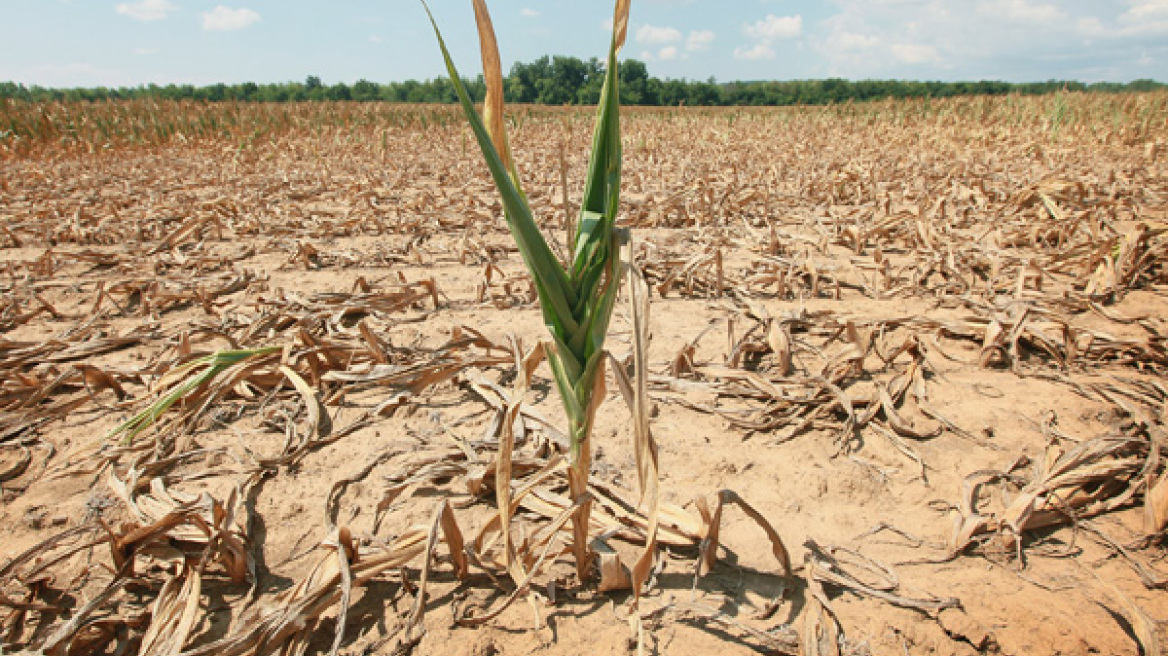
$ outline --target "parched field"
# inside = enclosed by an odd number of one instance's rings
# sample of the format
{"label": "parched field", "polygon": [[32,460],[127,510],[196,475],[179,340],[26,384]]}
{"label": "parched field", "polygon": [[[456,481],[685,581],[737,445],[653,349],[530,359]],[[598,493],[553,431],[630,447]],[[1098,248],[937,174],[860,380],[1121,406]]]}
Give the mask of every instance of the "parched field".
{"label": "parched field", "polygon": [[[660,475],[660,553],[634,622],[619,572],[639,557],[648,521],[638,499],[630,413],[612,371],[630,354],[632,327],[623,297],[613,322],[608,390],[594,433],[592,533],[615,590],[579,583],[570,557],[562,411],[545,362],[523,388],[522,359],[546,334],[485,167],[456,108],[374,105],[0,104],[0,640],[5,650],[53,654],[631,654],[956,654],[1159,654],[1168,639],[1168,459],[1168,95],[1066,95],[893,102],[820,108],[626,110],[623,225],[633,228],[632,256],[652,288],[648,380]],[[558,245],[580,195],[593,111],[520,107],[509,116],[512,144],[530,201]],[[498,445],[511,439],[512,563],[508,570],[499,528]],[[150,426],[125,423],[160,398],[173,402]]]}

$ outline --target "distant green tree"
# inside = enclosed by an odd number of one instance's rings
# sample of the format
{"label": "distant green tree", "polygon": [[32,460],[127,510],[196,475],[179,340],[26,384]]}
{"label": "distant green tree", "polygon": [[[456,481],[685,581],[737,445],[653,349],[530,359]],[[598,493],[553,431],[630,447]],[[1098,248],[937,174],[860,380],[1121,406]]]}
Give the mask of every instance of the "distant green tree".
{"label": "distant green tree", "polygon": [[695,82],[691,83],[689,99],[688,104],[698,106],[713,106],[723,104],[721,86],[720,88],[713,77],[704,82]]}
{"label": "distant green tree", "polygon": [[579,104],[593,105],[599,102],[606,67],[596,58],[594,57],[583,63],[585,71],[585,79],[582,85],[577,89],[575,102]]}
{"label": "distant green tree", "polygon": [[259,88],[257,84],[253,82],[246,82],[237,86],[235,93],[235,97],[240,100],[247,101],[253,101],[258,99]]}
{"label": "distant green tree", "polygon": [[221,102],[227,99],[227,86],[223,83],[219,83],[200,89],[201,93],[196,93],[199,99],[207,100],[213,102]]}
{"label": "distant green tree", "polygon": [[352,99],[365,102],[379,99],[380,91],[379,85],[364,79],[360,79],[352,86]]}
{"label": "distant green tree", "polygon": [[13,82],[0,82],[0,97],[13,99],[26,100],[31,99],[28,89],[22,84],[17,84]]}
{"label": "distant green tree", "polygon": [[669,79],[660,83],[660,90],[659,99],[662,106],[674,106],[686,104],[689,98],[689,91],[687,83],[682,80]]}
{"label": "distant green tree", "polygon": [[621,100],[623,104],[634,105],[650,104],[648,96],[650,92],[648,85],[649,76],[646,65],[641,61],[634,59],[628,59],[619,66],[619,73],[621,88]]}
{"label": "distant green tree", "polygon": [[[1103,93],[1147,92],[1165,89],[1165,84],[1146,78],[1125,83],[1097,82],[1089,85],[1076,81],[1056,80],[1016,83],[989,80],[945,82],[939,81],[869,80],[850,81],[841,79],[774,81],[734,81],[720,84],[712,78],[705,81],[664,80],[651,76],[645,63],[630,58],[621,66],[622,100],[629,105],[811,105],[896,98],[942,98],[957,95],[1049,94],[1064,91]],[[362,79],[350,87],[342,83],[327,85],[316,75],[308,75],[303,82],[287,82],[260,85],[252,82],[233,85],[217,84],[200,87],[170,84],[163,86],[154,84],[125,88],[87,88],[55,89],[0,81],[0,98],[39,101],[95,102],[128,98],[152,98],[178,100],[278,102],[301,101],[371,101],[448,103],[457,101],[453,88],[445,78],[423,81],[411,80],[382,84]],[[599,100],[605,65],[595,58],[585,61],[569,56],[543,56],[531,62],[515,62],[506,80],[505,95],[508,102],[554,104],[595,104]],[[472,99],[481,100],[486,93],[481,75],[465,82]]]}
{"label": "distant green tree", "polygon": [[545,76],[535,81],[537,89],[536,102],[551,105],[570,104],[578,101],[578,95],[579,89],[584,88],[588,82],[589,68],[580,58],[557,56],[551,59],[550,66],[540,71]]}
{"label": "distant green tree", "polygon": [[532,103],[539,102],[539,96],[548,85],[547,80],[552,79],[550,57],[544,56],[528,64],[517,62],[512,66],[504,96],[511,96],[506,100],[519,103]]}
{"label": "distant green tree", "polygon": [[1150,79],[1136,79],[1125,85],[1125,90],[1139,92],[1147,92],[1159,90],[1166,88],[1164,84]]}

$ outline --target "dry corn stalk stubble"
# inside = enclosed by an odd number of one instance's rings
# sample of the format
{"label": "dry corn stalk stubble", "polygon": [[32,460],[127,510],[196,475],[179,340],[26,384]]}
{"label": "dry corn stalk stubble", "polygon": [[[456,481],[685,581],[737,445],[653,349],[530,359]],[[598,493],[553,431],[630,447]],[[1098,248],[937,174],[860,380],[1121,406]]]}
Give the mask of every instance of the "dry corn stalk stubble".
{"label": "dry corn stalk stubble", "polygon": [[[630,214],[645,225],[693,226],[679,241],[657,233],[647,269],[661,271],[682,262],[667,298],[692,313],[705,297],[747,289],[749,298],[771,310],[770,325],[738,307],[721,315],[704,306],[702,315],[733,319],[739,359],[720,359],[716,330],[699,340],[689,359],[694,372],[652,381],[658,401],[667,386],[709,386],[734,419],[760,425],[793,410],[812,416],[805,438],[775,450],[788,453],[811,441],[828,440],[847,418],[840,395],[807,378],[822,373],[847,395],[857,425],[885,426],[927,462],[936,497],[954,501],[964,521],[962,478],[975,468],[1006,474],[992,485],[974,478],[968,528],[982,524],[958,560],[938,569],[923,565],[909,569],[960,585],[962,576],[975,569],[1003,604],[1038,589],[1025,582],[1017,592],[997,582],[974,553],[1001,560],[1041,553],[1051,545],[1047,536],[1070,537],[1072,529],[1056,530],[1050,520],[1081,527],[1082,545],[1093,540],[1089,524],[1110,540],[1120,560],[1078,556],[1154,617],[1162,579],[1155,538],[1163,529],[1165,481],[1154,430],[1163,428],[1163,324],[1139,304],[1164,290],[1162,215],[1163,180],[1126,111],[1106,98],[1071,97],[1077,114],[1104,111],[1102,122],[1065,125],[1055,148],[1025,121],[1041,110],[1041,99],[934,101],[931,111],[914,102],[797,112],[631,112],[626,123],[648,147],[627,149]],[[463,175],[467,166],[441,152],[457,153],[460,133],[437,126],[438,113],[454,126],[454,111],[418,109],[432,127],[396,144],[413,152],[439,142],[432,168],[408,158],[408,167],[374,179],[330,156],[351,152],[372,171],[382,142],[376,132],[354,141],[344,126],[248,152],[226,165],[240,171],[241,191],[227,202],[217,176],[192,165],[204,161],[206,171],[222,171],[224,143],[212,152],[184,151],[164,168],[142,151],[100,161],[105,177],[89,177],[66,157],[70,151],[46,145],[61,160],[16,162],[5,182],[18,192],[5,197],[5,237],[30,251],[7,251],[3,318],[4,424],[7,499],[44,470],[93,469],[89,463],[50,455],[49,444],[61,442],[61,417],[103,416],[140,407],[117,391],[138,395],[168,369],[218,348],[253,348],[274,342],[295,344],[287,361],[279,359],[224,393],[197,437],[214,445],[213,453],[184,452],[145,463],[151,473],[166,475],[166,488],[177,500],[199,495],[199,479],[185,481],[180,474],[214,463],[231,410],[265,407],[265,421],[287,431],[289,452],[299,453],[306,430],[306,400],[278,372],[281,363],[295,370],[327,399],[390,401],[377,421],[399,408],[426,407],[427,382],[476,364],[491,372],[515,360],[501,341],[495,350],[457,340],[420,349],[394,325],[424,316],[414,308],[334,292],[351,287],[346,269],[389,263],[457,261],[456,246],[439,234],[426,241],[394,235],[465,230],[467,218],[489,219],[485,206],[457,186],[444,190],[441,168]],[[1058,407],[1061,425],[1027,411],[1056,447],[1026,442],[1023,429],[995,424],[997,435],[982,434],[979,423],[945,405],[946,393],[969,382],[971,373],[1001,386],[1015,379],[1050,394],[1060,387],[1082,395]],[[231,281],[244,276],[232,259],[257,266],[246,250],[216,234],[216,220],[227,235],[255,236],[266,221],[279,237],[250,247],[285,261],[299,243],[313,243],[321,253],[309,263],[322,276],[338,274],[336,287],[321,295],[265,291],[262,275],[232,293]],[[18,602],[26,624],[18,639],[44,639],[72,617],[40,609],[57,605],[56,589],[77,583],[71,561],[51,555],[19,581],[6,577],[5,594]],[[109,615],[99,602],[71,627],[81,630],[73,647],[99,649],[103,639],[140,635],[142,615]],[[195,582],[180,567],[164,572],[138,566],[135,575],[172,600],[188,599]],[[864,432],[873,439],[855,454],[883,469],[895,492],[918,468],[898,469],[879,457],[880,433]],[[1046,623],[1110,652],[1131,651],[1131,639],[1099,643],[1110,625],[1104,616],[1087,636],[1054,616]],[[158,606],[161,621],[150,642],[160,646],[183,631],[181,602]],[[907,432],[930,433],[935,426],[920,417],[929,406],[970,433],[956,441],[951,432],[919,442]],[[122,480],[131,461],[151,452],[153,431],[140,434],[132,446],[109,453]],[[528,112],[523,133],[558,137],[563,111]],[[525,511],[561,515],[568,500],[527,493],[518,502]],[[1084,425],[1066,407],[1114,408],[1114,426]],[[205,599],[225,590],[226,572],[213,562],[200,576]],[[123,188],[157,188],[161,218],[143,210]],[[284,455],[250,444],[272,486],[285,477],[271,469]],[[251,477],[247,452],[231,446],[227,480]],[[651,184],[659,179],[693,187],[664,207],[636,196],[675,197]],[[667,158],[657,151],[665,128],[695,141]],[[708,259],[689,266],[694,254],[725,248],[726,265],[721,286]],[[836,605],[841,626],[855,633],[856,608],[881,618],[879,607]],[[300,537],[280,535],[279,517],[264,507],[269,546]],[[39,536],[86,541],[89,537],[56,526],[49,515]],[[530,169],[532,202],[551,197],[549,179]],[[995,630],[1001,642],[1022,631],[1040,634],[1045,626],[1036,621]],[[923,368],[927,403],[919,403],[917,384],[901,387],[912,367]],[[783,421],[748,436],[751,444],[784,438]],[[767,135],[728,147],[720,140],[742,127]],[[181,285],[143,286],[141,270],[161,271]],[[673,609],[733,630],[726,617],[676,605]],[[950,475],[940,448],[957,450],[971,460]],[[108,578],[86,588],[87,598],[124,603],[117,590],[102,598]],[[871,379],[886,387],[903,424],[887,415]],[[930,515],[924,538],[950,535],[949,521]],[[1138,619],[1107,589],[1095,601]],[[335,575],[344,567],[327,544],[317,553]],[[1126,530],[1134,512],[1148,515],[1145,537]],[[614,528],[597,501],[592,534]],[[343,240],[357,234],[394,246],[354,247]],[[843,455],[828,465],[843,480],[852,461]],[[531,462],[516,458],[517,485],[525,485]],[[477,470],[494,457],[493,447],[477,445]],[[1123,568],[1147,569],[1147,592]],[[460,287],[439,276],[444,293],[461,300]],[[377,271],[361,270],[378,293],[385,289]],[[993,623],[993,611],[970,603],[969,612]],[[191,524],[174,527],[173,538],[191,541]],[[369,562],[377,550],[362,543],[356,563]],[[994,132],[992,153],[979,143],[978,133]],[[207,216],[203,229],[183,230],[186,220]],[[395,197],[395,189],[416,184],[421,194]],[[775,297],[790,301],[796,311],[775,312]],[[318,602],[302,606],[324,618],[331,612]],[[1044,181],[1051,170],[1079,186]],[[207,311],[194,295],[201,287],[212,298]],[[539,421],[526,417],[527,435],[540,435]],[[262,157],[281,163],[282,173],[258,165]],[[665,532],[662,543],[685,546],[678,534]],[[297,166],[320,151],[319,169]],[[171,298],[180,294],[196,299],[189,310]],[[784,175],[774,177],[760,162],[775,162]],[[411,579],[423,546],[412,546]],[[1133,96],[1134,117],[1150,99]],[[136,255],[116,246],[127,242],[143,246]],[[1055,607],[1075,594],[1062,593],[1047,600]],[[487,196],[489,180],[480,180],[475,197]],[[313,119],[300,107],[295,114],[330,126],[332,118]],[[200,185],[189,193],[177,171]],[[785,119],[808,140],[791,139]],[[484,259],[504,253],[494,240]],[[1005,465],[1024,452],[1031,464]],[[846,333],[850,321],[861,339],[857,345]],[[717,241],[721,233],[736,233],[738,242]],[[286,572],[298,582],[305,572],[292,566]],[[1041,577],[1041,568],[1021,570],[1022,576]],[[375,584],[396,587],[392,574]],[[1147,233],[1133,229],[1136,221],[1147,221]],[[882,616],[898,627],[911,620]],[[909,139],[902,123],[917,121]],[[656,326],[657,338],[668,337],[668,327]],[[867,113],[876,112],[875,122],[864,127]],[[246,420],[234,426],[252,436]],[[344,578],[310,577],[326,584]],[[740,471],[738,476],[748,482],[754,471]],[[654,304],[668,315],[671,302]],[[968,121],[982,111],[984,124]],[[804,163],[790,158],[802,148]],[[1086,522],[1082,514],[1106,513]],[[140,363],[121,356],[140,353]],[[18,520],[15,532],[30,532]]]}

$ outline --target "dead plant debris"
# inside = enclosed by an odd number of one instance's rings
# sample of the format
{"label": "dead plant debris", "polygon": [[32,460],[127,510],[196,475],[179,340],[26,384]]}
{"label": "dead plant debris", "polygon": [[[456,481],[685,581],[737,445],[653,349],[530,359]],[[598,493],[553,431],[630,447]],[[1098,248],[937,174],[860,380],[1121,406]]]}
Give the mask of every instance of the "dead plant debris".
{"label": "dead plant debris", "polygon": [[[0,641],[6,650],[65,656],[140,654],[472,653],[475,632],[505,625],[497,652],[527,651],[535,635],[568,653],[596,647],[618,605],[640,647],[791,654],[950,653],[955,642],[988,653],[1158,652],[1166,584],[1168,368],[1168,175],[1157,153],[1168,136],[1165,95],[1071,96],[1073,121],[1051,134],[1043,98],[970,98],[768,110],[690,108],[626,112],[624,223],[637,226],[635,303],[616,315],[608,397],[597,417],[597,453],[586,495],[570,501],[563,414],[546,399],[553,384],[536,345],[541,332],[533,287],[505,233],[486,171],[462,155],[467,137],[452,108],[328,105],[275,114],[260,106],[234,106],[247,135],[125,139],[106,149],[88,132],[0,146],[0,515],[10,533],[0,554]],[[521,108],[512,127],[532,207],[568,207],[580,200],[561,180],[581,178],[585,153],[569,149],[591,130],[586,110]],[[571,520],[577,503],[590,503],[597,584],[580,587],[572,561]],[[186,105],[117,106],[90,110],[165,118],[195,111]],[[59,106],[6,108],[54,120]],[[537,220],[558,230],[562,211]]]}

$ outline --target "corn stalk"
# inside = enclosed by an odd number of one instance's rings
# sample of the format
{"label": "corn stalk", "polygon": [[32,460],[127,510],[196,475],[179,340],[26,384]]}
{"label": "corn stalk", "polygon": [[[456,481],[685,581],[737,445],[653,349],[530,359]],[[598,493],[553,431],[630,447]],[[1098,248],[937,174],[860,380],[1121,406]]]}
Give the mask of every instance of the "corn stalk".
{"label": "corn stalk", "polygon": [[502,70],[494,32],[484,0],[473,0],[480,40],[487,92],[482,117],[475,111],[431,13],[430,17],[452,83],[501,196],[507,223],[535,283],[544,321],[553,339],[546,352],[568,419],[570,435],[569,488],[574,502],[581,502],[573,520],[573,551],[581,581],[590,578],[587,529],[590,505],[585,497],[591,460],[590,435],[597,406],[604,396],[603,347],[620,281],[619,233],[615,228],[621,170],[617,55],[625,40],[630,0],[616,0],[612,36],[582,204],[574,234],[572,260],[566,267],[558,261],[536,224],[526,198],[504,132]]}

